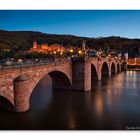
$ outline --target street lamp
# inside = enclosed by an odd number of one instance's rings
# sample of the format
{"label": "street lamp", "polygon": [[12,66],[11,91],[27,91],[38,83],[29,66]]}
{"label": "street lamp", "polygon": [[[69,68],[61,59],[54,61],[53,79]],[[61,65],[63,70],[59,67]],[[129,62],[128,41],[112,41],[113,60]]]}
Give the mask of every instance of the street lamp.
{"label": "street lamp", "polygon": [[111,61],[111,54],[108,55],[109,61]]}
{"label": "street lamp", "polygon": [[106,57],[107,61],[109,58],[107,55]]}
{"label": "street lamp", "polygon": [[82,54],[82,51],[80,50],[79,49],[78,54]]}
{"label": "street lamp", "polygon": [[101,51],[97,51],[97,54],[98,60],[101,60],[102,56],[102,52]]}
{"label": "street lamp", "polygon": [[72,49],[68,50],[72,53],[75,51]]}

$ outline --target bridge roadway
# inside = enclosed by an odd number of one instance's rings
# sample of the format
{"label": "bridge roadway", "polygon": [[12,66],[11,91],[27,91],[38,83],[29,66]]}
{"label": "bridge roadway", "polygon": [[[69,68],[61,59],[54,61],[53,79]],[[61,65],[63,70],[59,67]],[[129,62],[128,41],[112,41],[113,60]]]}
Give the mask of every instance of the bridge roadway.
{"label": "bridge roadway", "polygon": [[52,79],[52,87],[58,89],[74,90],[85,91],[90,91],[94,85],[95,84],[93,84],[95,80],[103,80],[101,79],[105,76],[109,76],[108,77],[118,73],[122,71],[122,64],[121,62],[117,60],[113,60],[109,61],[105,59],[98,60],[97,58],[90,58],[83,57],[79,58],[65,59],[60,61],[56,60],[54,62],[48,63],[41,63],[29,65],[25,64],[19,66],[15,66],[1,67],[0,70],[0,97],[2,97],[4,101],[4,103],[0,103],[0,107],[4,108],[11,111],[18,112],[24,112],[28,110],[29,110],[29,100],[31,95],[34,88],[41,79],[47,75],[50,75]]}

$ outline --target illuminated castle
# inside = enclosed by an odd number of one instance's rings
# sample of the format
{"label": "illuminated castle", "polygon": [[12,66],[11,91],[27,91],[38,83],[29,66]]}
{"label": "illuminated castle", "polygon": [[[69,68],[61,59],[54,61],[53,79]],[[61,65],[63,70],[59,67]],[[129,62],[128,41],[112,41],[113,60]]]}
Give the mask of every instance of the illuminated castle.
{"label": "illuminated castle", "polygon": [[58,44],[53,44],[49,46],[48,44],[42,44],[40,45],[36,43],[38,42],[34,42],[33,45],[33,47],[29,49],[28,53],[29,51],[29,53],[36,52],[47,53],[45,54],[51,53],[49,54],[56,52],[64,52],[65,50],[63,46]]}
{"label": "illuminated castle", "polygon": [[140,58],[136,57],[137,58],[129,58],[127,64],[130,65],[140,65]]}

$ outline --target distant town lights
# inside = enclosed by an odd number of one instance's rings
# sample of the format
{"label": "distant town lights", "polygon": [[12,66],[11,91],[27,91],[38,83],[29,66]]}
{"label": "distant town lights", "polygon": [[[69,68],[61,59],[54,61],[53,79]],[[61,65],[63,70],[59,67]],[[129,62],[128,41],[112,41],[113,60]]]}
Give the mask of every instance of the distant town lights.
{"label": "distant town lights", "polygon": [[73,53],[74,52],[73,49],[70,49],[70,52]]}
{"label": "distant town lights", "polygon": [[83,52],[80,50],[77,52],[80,54]]}

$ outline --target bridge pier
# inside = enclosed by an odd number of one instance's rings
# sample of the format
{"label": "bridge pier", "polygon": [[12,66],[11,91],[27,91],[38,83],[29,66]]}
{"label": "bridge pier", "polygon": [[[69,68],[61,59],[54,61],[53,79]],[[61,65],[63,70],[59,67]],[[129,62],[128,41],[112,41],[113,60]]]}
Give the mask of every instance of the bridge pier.
{"label": "bridge pier", "polygon": [[28,77],[27,77],[23,75],[21,76],[20,76],[14,80],[14,111],[17,112],[25,112],[29,110],[29,100],[27,88],[28,84]]}
{"label": "bridge pier", "polygon": [[102,65],[100,61],[98,61],[97,66],[97,70],[98,80],[100,81],[102,77],[101,67]]}
{"label": "bridge pier", "polygon": [[91,62],[84,57],[81,57],[77,58],[73,58],[72,61],[72,84],[73,82],[72,86],[72,89],[78,91],[90,91],[91,89]]}
{"label": "bridge pier", "polygon": [[110,69],[109,71],[109,77],[113,76],[112,75],[112,73]]}
{"label": "bridge pier", "polygon": [[125,61],[123,64],[122,62],[121,71],[126,71],[127,69],[127,63]]}
{"label": "bridge pier", "polygon": [[115,64],[115,74],[117,74],[117,64]]}
{"label": "bridge pier", "polygon": [[121,64],[119,64],[119,73],[122,71]]}
{"label": "bridge pier", "polygon": [[98,79],[100,82],[102,75],[101,77],[101,72],[99,72],[98,75]]}

